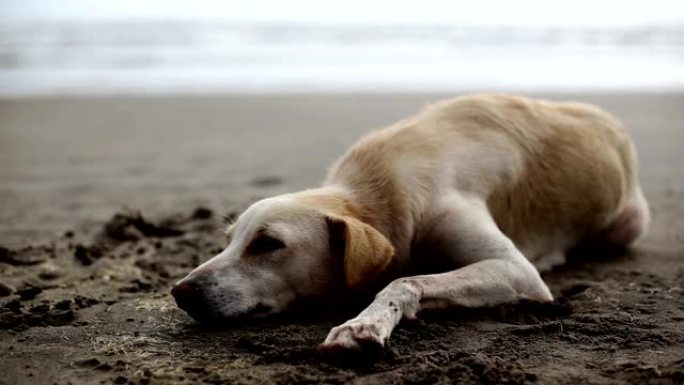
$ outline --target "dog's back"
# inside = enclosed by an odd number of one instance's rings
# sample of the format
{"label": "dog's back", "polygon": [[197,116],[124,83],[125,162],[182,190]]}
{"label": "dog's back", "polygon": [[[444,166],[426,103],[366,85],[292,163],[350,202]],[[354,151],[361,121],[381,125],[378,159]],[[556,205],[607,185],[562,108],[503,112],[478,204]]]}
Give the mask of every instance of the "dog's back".
{"label": "dog's back", "polygon": [[[627,133],[618,120],[596,107],[577,103],[560,103],[500,95],[475,95],[443,101],[427,107],[417,115],[387,128],[370,133],[352,148],[331,171],[328,183],[344,183],[370,201],[368,207],[384,211],[375,217],[371,208],[364,218],[382,230],[395,242],[415,238],[432,219],[431,209],[439,199],[448,194],[471,194],[484,198],[500,229],[533,261],[562,253],[584,238],[610,227],[628,210],[637,211],[638,220],[630,225],[638,228],[634,238],[642,233],[648,221],[648,211],[638,184],[635,152]],[[382,218],[392,218],[392,223],[382,223]]]}

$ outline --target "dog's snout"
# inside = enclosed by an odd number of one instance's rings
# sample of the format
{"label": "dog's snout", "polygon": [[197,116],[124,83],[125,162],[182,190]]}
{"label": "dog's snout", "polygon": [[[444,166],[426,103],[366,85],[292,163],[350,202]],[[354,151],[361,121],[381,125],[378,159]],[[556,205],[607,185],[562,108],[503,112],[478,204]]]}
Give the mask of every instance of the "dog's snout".
{"label": "dog's snout", "polygon": [[184,302],[189,301],[201,294],[201,287],[194,281],[182,281],[177,284],[172,288],[171,293],[172,295],[177,301],[180,300]]}
{"label": "dog's snout", "polygon": [[172,288],[171,293],[179,307],[184,310],[195,319],[199,321],[204,321],[210,319],[212,316],[211,308],[207,302],[203,286],[200,281],[184,279]]}

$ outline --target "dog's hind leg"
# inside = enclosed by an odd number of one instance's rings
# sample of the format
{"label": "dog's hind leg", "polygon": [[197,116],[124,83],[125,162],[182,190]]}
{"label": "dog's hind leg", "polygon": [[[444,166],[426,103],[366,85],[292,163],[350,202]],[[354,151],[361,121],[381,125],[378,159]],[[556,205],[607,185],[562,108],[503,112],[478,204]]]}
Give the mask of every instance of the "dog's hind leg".
{"label": "dog's hind leg", "polygon": [[601,231],[600,235],[602,239],[611,245],[623,247],[629,246],[645,234],[650,224],[650,213],[647,202],[644,197],[641,189],[637,187],[632,194],[630,199],[627,204],[607,228]]}
{"label": "dog's hind leg", "polygon": [[414,318],[420,309],[456,306],[471,307],[482,307],[514,302],[524,299],[545,302],[554,300],[551,293],[535,268],[497,227],[483,203],[477,202],[470,204],[463,202],[441,216],[434,231],[451,235],[441,241],[441,247],[448,247],[454,252],[453,259],[464,267],[446,273],[408,277],[395,280],[379,293],[373,302],[355,318],[338,327],[333,328],[321,346],[324,349],[358,349],[368,342],[384,345],[394,328],[402,318]]}

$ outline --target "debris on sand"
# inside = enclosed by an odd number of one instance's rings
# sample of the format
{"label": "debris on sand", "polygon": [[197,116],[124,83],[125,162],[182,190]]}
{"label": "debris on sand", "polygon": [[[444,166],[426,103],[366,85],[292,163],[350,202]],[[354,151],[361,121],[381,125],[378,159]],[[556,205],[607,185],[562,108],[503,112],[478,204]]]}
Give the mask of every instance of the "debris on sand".
{"label": "debris on sand", "polygon": [[93,298],[86,297],[81,295],[76,295],[78,296],[74,297],[74,301],[76,305],[79,309],[82,308],[86,308],[94,305],[98,303],[99,303],[99,301]]}
{"label": "debris on sand", "polygon": [[94,261],[102,257],[104,253],[102,247],[98,246],[93,246],[87,247],[79,244],[75,247],[74,256],[82,265],[87,266],[91,265]]}
{"label": "debris on sand", "polygon": [[19,300],[18,296],[14,296],[7,298],[0,301],[0,312],[11,312],[16,313],[20,312],[21,304]]}
{"label": "debris on sand", "polygon": [[17,294],[21,297],[22,300],[28,300],[33,299],[44,290],[42,288],[29,283],[27,283],[21,288],[17,290]]}
{"label": "debris on sand", "polygon": [[45,326],[63,326],[69,324],[74,320],[75,316],[74,312],[71,310],[47,309],[36,309],[32,308],[27,312],[14,313],[4,312],[0,313],[0,329],[5,329],[20,326],[24,327]]}
{"label": "debris on sand", "polygon": [[24,317],[25,324],[29,326],[61,326],[69,324],[74,320],[75,316],[74,312],[70,309],[64,310],[47,307],[46,309],[34,310],[34,308],[29,309],[28,313]]}
{"label": "debris on sand", "polygon": [[45,261],[46,257],[43,249],[30,246],[18,251],[11,250],[5,247],[0,246],[0,262],[14,266],[30,266],[39,264]]}
{"label": "debris on sand", "polygon": [[21,311],[21,304],[18,296],[11,296],[0,301],[0,329],[6,329],[11,328],[20,324],[23,322],[23,315]]}
{"label": "debris on sand", "polygon": [[201,207],[197,207],[190,217],[192,219],[197,219],[202,220],[211,218],[213,216],[213,212],[212,210],[205,207],[199,206]]}
{"label": "debris on sand", "polygon": [[10,286],[2,282],[0,282],[0,297],[3,297],[8,296],[14,292],[14,289]]}
{"label": "debris on sand", "polygon": [[621,383],[681,383],[684,373],[681,361],[684,313],[681,288],[682,276],[674,259],[658,259],[671,273],[655,274],[641,270],[654,265],[653,258],[620,259],[613,261],[587,261],[560,272],[545,275],[557,298],[549,304],[526,302],[480,309],[459,308],[444,312],[421,313],[421,320],[398,328],[385,350],[372,345],[346,356],[321,354],[316,348],[332,327],[355,315],[355,311],[303,312],[299,315],[221,327],[196,324],[174,305],[168,289],[192,268],[221,249],[219,212],[200,207],[194,210],[173,213],[151,222],[138,214],[120,213],[101,227],[58,239],[46,245],[6,250],[17,261],[44,259],[46,263],[31,265],[0,265],[0,282],[8,287],[0,298],[0,371],[10,368],[24,377],[9,378],[8,384],[36,384],[36,380],[22,373],[28,359],[45,367],[49,375],[61,376],[76,385],[87,383],[239,383],[243,384],[282,383],[295,384],[360,382],[385,385],[399,383],[522,384],[563,384],[576,377],[598,385]]}
{"label": "debris on sand", "polygon": [[123,241],[137,240],[146,237],[172,237],[184,234],[183,230],[155,224],[145,219],[140,212],[132,211],[127,211],[115,214],[109,221],[104,224],[103,235],[111,239]]}

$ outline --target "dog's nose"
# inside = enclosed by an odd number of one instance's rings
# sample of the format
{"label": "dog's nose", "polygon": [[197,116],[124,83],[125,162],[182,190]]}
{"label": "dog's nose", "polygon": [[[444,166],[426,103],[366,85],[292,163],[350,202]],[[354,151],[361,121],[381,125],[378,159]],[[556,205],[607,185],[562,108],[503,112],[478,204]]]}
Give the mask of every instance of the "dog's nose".
{"label": "dog's nose", "polygon": [[178,301],[185,302],[192,302],[192,300],[201,294],[201,288],[196,282],[192,281],[182,281],[177,284],[172,288],[171,293],[174,298]]}
{"label": "dog's nose", "polygon": [[172,288],[171,293],[179,307],[187,312],[190,316],[199,321],[204,321],[212,317],[210,309],[206,301],[204,290],[200,283],[195,280],[183,280],[177,284]]}

